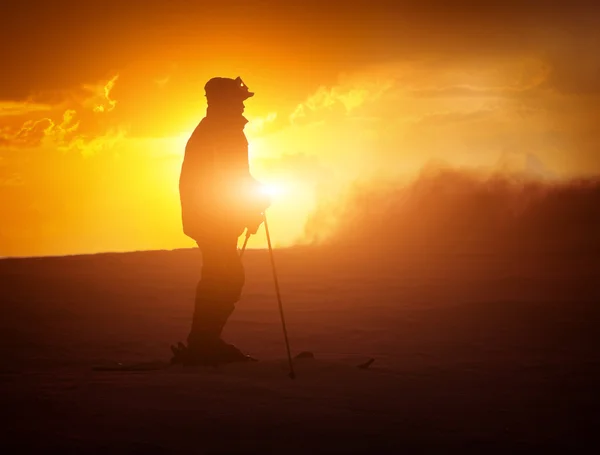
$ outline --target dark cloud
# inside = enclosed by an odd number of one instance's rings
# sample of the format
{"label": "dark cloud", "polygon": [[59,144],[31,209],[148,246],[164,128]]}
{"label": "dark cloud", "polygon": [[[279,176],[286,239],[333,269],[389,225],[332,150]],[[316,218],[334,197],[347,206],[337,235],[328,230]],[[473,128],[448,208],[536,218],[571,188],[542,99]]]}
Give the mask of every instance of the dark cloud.
{"label": "dark cloud", "polygon": [[450,59],[460,54],[486,55],[545,48],[552,39],[596,33],[599,18],[597,2],[578,0],[567,2],[549,2],[538,0],[523,2],[499,1],[478,2],[410,1],[406,2],[384,1],[316,2],[242,1],[238,2],[138,1],[123,2],[114,0],[81,2],[75,1],[36,2],[5,0],[0,8],[0,40],[5,44],[0,49],[0,60],[4,69],[0,86],[0,99],[25,99],[31,92],[73,87],[82,82],[104,78],[134,61],[146,58],[205,58],[211,55],[211,46],[219,43],[227,36],[232,43],[239,37],[238,44],[229,47],[232,58],[248,57],[260,62],[266,47],[278,46],[286,51],[280,56],[302,65],[332,66],[338,70],[352,69],[371,62],[416,57],[427,51]]}

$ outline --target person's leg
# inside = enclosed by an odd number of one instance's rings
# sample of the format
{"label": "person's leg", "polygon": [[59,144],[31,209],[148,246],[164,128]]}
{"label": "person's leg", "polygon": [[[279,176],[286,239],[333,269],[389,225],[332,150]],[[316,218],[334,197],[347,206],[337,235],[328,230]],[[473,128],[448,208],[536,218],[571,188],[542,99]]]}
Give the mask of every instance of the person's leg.
{"label": "person's leg", "polygon": [[237,251],[237,238],[197,242],[202,252],[203,261],[201,278],[197,286],[194,312],[191,331],[188,337],[188,346],[193,347],[201,347],[205,344],[214,342],[218,340],[227,321],[234,310],[235,304],[240,298],[245,279],[243,267]]}
{"label": "person's leg", "polygon": [[235,309],[235,303],[239,302],[245,281],[245,273],[242,262],[237,251],[237,240],[236,243],[228,246],[227,250],[223,250],[223,258],[226,264],[226,283],[224,298],[225,305],[224,306],[225,311],[222,313],[222,317],[220,321],[219,334],[220,335],[228,319]]}

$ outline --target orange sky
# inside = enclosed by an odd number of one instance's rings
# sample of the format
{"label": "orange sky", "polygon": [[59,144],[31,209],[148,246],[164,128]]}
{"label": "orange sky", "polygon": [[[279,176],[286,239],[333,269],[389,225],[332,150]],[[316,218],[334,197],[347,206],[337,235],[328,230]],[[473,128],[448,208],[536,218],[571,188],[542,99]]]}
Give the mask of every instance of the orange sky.
{"label": "orange sky", "polygon": [[[430,161],[469,167],[533,173],[544,178],[559,178],[600,173],[600,103],[600,19],[591,2],[572,1],[563,6],[537,0],[527,3],[491,1],[476,7],[465,2],[417,1],[292,2],[254,1],[216,3],[171,1],[111,2],[52,2],[45,6],[9,1],[0,6],[1,71],[0,90],[0,256],[48,255],[188,247],[194,244],[181,231],[177,181],[186,139],[205,113],[204,83],[212,76],[241,77],[256,95],[245,104],[253,175],[281,190],[269,212],[275,245],[290,245],[302,240],[305,219],[322,199],[335,200],[341,189],[355,180],[409,179]],[[262,230],[250,246],[264,246]]]}

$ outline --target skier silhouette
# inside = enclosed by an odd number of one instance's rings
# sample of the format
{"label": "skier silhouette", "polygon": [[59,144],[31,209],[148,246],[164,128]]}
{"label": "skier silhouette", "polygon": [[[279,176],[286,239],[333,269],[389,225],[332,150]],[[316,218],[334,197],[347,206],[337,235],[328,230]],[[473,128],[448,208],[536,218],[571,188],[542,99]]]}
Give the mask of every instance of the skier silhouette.
{"label": "skier silhouette", "polygon": [[248,120],[243,116],[245,100],[254,95],[239,77],[235,79],[216,77],[209,80],[204,87],[208,104],[206,116],[200,122],[187,142],[179,183],[183,230],[185,234],[195,240],[202,253],[202,264],[201,277],[196,289],[195,304],[191,330],[187,339],[187,346],[182,343],[172,347],[173,354],[172,363],[212,365],[253,359],[234,346],[221,340],[221,333],[241,294],[245,279],[243,266],[237,250],[238,237],[247,229],[249,234],[254,234],[262,222],[262,215],[270,203],[260,192],[260,184],[250,175],[248,157],[248,142],[243,130]]}

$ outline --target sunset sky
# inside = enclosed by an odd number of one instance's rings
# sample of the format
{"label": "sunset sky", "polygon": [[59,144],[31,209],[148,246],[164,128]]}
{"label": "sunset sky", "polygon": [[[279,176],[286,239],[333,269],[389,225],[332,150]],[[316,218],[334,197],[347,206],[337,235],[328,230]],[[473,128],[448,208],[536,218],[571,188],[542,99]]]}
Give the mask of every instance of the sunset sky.
{"label": "sunset sky", "polygon": [[[240,77],[257,94],[246,102],[247,134],[250,144],[251,169],[255,177],[279,190],[269,213],[274,245],[288,246],[302,240],[306,218],[323,199],[333,200],[351,182],[405,181],[430,162],[478,169],[529,173],[548,180],[600,174],[600,14],[592,1],[464,2],[426,1],[247,1],[241,2],[125,1],[35,2],[7,0],[0,7],[0,205],[0,256],[34,256],[189,247],[195,244],[181,232],[178,180],[186,140],[205,113],[204,83],[213,76]],[[262,229],[250,245],[261,248],[265,243]]]}

